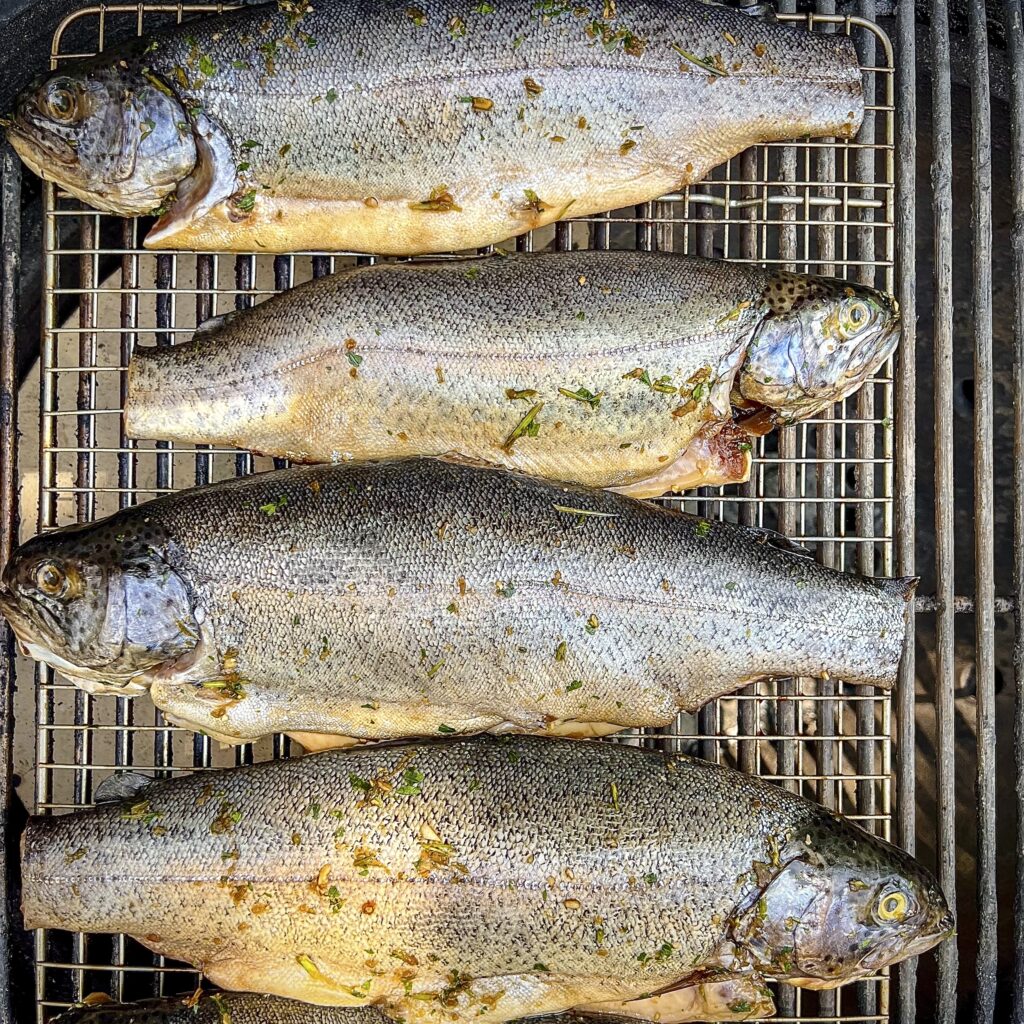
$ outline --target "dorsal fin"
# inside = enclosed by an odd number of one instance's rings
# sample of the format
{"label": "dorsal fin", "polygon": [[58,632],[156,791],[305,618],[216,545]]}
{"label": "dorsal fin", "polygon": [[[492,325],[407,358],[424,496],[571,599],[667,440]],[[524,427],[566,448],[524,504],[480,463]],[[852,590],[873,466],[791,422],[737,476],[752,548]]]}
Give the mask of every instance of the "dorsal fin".
{"label": "dorsal fin", "polygon": [[920,581],[920,577],[913,576],[911,577],[875,577],[874,582],[885,592],[893,596],[901,598],[908,603],[913,600],[916,589]]}
{"label": "dorsal fin", "polygon": [[207,334],[218,331],[225,326],[239,314],[240,310],[230,310],[230,311],[208,318],[198,325],[195,330],[195,335]]}
{"label": "dorsal fin", "polygon": [[135,799],[156,780],[138,773],[129,771],[113,775],[102,781],[97,787],[94,793],[94,804],[127,802]]}
{"label": "dorsal fin", "polygon": [[743,527],[753,540],[761,544],[771,546],[783,551],[809,558],[812,557],[812,553],[808,548],[796,541],[776,531],[761,527]]}

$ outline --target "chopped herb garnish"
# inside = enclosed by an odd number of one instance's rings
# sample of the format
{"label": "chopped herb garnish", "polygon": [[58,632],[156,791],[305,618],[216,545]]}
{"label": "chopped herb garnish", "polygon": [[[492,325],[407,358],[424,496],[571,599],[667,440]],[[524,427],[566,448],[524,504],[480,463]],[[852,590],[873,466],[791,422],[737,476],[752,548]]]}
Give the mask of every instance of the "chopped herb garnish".
{"label": "chopped herb garnish", "polygon": [[249,189],[243,193],[235,200],[234,204],[237,209],[245,213],[249,213],[253,211],[255,205],[256,189]]}
{"label": "chopped herb garnish", "polygon": [[585,625],[586,632],[591,635],[595,634],[598,629],[600,624],[596,614],[591,614],[588,618]]}
{"label": "chopped herb garnish", "polygon": [[509,454],[515,442],[525,435],[531,437],[536,436],[539,430],[539,426],[536,422],[536,417],[544,406],[544,402],[538,402],[525,414],[506,439],[502,447]]}
{"label": "chopped herb garnish", "polygon": [[566,690],[567,693],[580,689],[583,685],[583,681],[578,679],[572,681],[567,685]]}
{"label": "chopped herb garnish", "polygon": [[709,74],[716,77],[724,77],[727,73],[723,67],[719,67],[713,58],[709,57],[701,58],[677,44],[672,44],[672,49],[687,61],[703,70]]}
{"label": "chopped herb garnish", "polygon": [[396,787],[395,791],[397,795],[411,796],[420,794],[420,787],[425,777],[421,771],[414,767],[409,767],[402,773],[401,780],[401,784]]}
{"label": "chopped herb garnish", "polygon": [[268,516],[276,515],[281,509],[288,505],[288,500],[287,496],[280,496],[276,501],[272,500],[260,506],[259,510]]}
{"label": "chopped herb garnish", "polygon": [[330,87],[324,95],[324,99],[329,103],[334,103],[337,99],[338,95],[337,91],[334,87]]}
{"label": "chopped herb garnish", "polygon": [[200,71],[205,77],[210,78],[214,77],[217,73],[217,68],[210,56],[206,54],[202,54],[199,58],[198,65]]}
{"label": "chopped herb garnish", "polygon": [[483,112],[491,110],[494,105],[493,101],[489,98],[476,96],[463,96],[459,98],[461,103],[471,104],[473,110]]}
{"label": "chopped herb garnish", "polygon": [[338,913],[344,905],[345,901],[341,896],[337,886],[332,885],[328,889],[326,895],[332,913]]}
{"label": "chopped herb garnish", "polygon": [[560,394],[564,396],[589,405],[591,409],[597,409],[600,404],[600,400],[605,392],[593,393],[588,389],[581,386],[575,392],[563,387],[558,388]]}
{"label": "chopped herb garnish", "polygon": [[571,514],[583,517],[608,518],[615,518],[618,514],[564,506],[557,504],[551,506],[557,511],[568,514]]}
{"label": "chopped herb garnish", "polygon": [[696,536],[701,537],[706,537],[711,532],[712,526],[711,522],[708,520],[701,520],[696,524],[695,531]]}
{"label": "chopped herb garnish", "polygon": [[142,123],[144,127],[140,135],[140,142],[146,139],[155,129],[156,125],[155,121],[150,118],[145,118]]}
{"label": "chopped herb garnish", "polygon": [[310,957],[304,954],[300,954],[296,956],[296,961],[309,976],[312,980],[320,982],[326,982],[327,980]]}
{"label": "chopped herb garnish", "polygon": [[444,734],[454,734],[457,730],[446,724],[443,723],[438,726],[437,732]]}
{"label": "chopped herb garnish", "polygon": [[537,396],[537,391],[532,389],[518,389],[508,388],[504,391],[506,396],[510,401],[519,400],[527,400]]}
{"label": "chopped herb garnish", "polygon": [[553,206],[541,200],[533,189],[524,189],[524,195],[527,201],[525,209],[540,213],[554,208]]}
{"label": "chopped herb garnish", "polygon": [[446,185],[439,185],[432,189],[427,199],[409,204],[409,208],[415,211],[443,213],[452,212],[461,212],[461,207],[455,203],[454,198]]}
{"label": "chopped herb garnish", "polygon": [[554,654],[554,659],[559,662],[561,662],[565,660],[567,653],[567,643],[564,640],[557,645]]}
{"label": "chopped herb garnish", "polygon": [[361,364],[363,360],[363,356],[351,351],[347,352],[347,359],[352,366],[358,368]]}

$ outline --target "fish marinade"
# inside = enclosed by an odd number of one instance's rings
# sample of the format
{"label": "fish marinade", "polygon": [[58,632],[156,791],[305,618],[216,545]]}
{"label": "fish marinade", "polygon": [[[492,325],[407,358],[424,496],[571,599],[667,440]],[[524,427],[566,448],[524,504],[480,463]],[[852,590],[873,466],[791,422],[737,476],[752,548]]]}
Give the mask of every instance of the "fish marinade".
{"label": "fish marinade", "polygon": [[552,485],[521,476],[425,459],[376,466],[292,468],[168,495],[98,522],[45,534],[20,547],[4,571],[0,605],[27,651],[89,689],[127,694],[149,691],[170,718],[232,743],[282,731],[368,739],[478,731],[590,732],[670,723],[675,714],[762,677],[831,675],[851,682],[889,686],[894,682],[905,633],[905,609],[915,580],[864,580],[784,549],[768,534],[685,515],[608,492]]}
{"label": "fish marinade", "polygon": [[312,281],[256,307],[207,321],[190,344],[136,350],[130,365],[125,420],[128,436],[235,445],[300,461],[364,461],[415,455],[452,457],[513,468],[551,479],[618,488],[641,498],[691,486],[742,481],[749,473],[750,438],[733,424],[733,402],[756,404],[787,423],[812,415],[858,388],[892,353],[900,329],[894,299],[847,282],[664,253],[578,251],[420,264],[385,264],[359,268]]}
{"label": "fish marinade", "polygon": [[448,0],[285,0],[198,21],[47,76],[20,97],[8,134],[29,167],[101,209],[130,214],[165,211],[146,239],[148,247],[268,251],[332,249],[408,254],[483,246],[560,219],[633,205],[703,178],[711,168],[754,143],[812,135],[851,136],[863,117],[862,85],[853,43],[842,34],[816,34],[695,0],[581,0],[516,0],[471,4]]}
{"label": "fish marinade", "polygon": [[576,1007],[670,1020],[674,994],[654,995],[707,977],[773,978],[814,987],[833,987],[925,950],[950,934],[953,919],[933,878],[904,853],[822,808],[769,783],[704,761],[611,744],[525,737],[477,738],[340,751],[180,778],[137,791],[125,801],[69,815],[31,819],[23,843],[23,908],[26,926],[128,933],[155,951],[196,964],[220,987],[241,989],[256,982],[269,993],[326,1004],[373,1005],[408,1021],[500,1021]]}

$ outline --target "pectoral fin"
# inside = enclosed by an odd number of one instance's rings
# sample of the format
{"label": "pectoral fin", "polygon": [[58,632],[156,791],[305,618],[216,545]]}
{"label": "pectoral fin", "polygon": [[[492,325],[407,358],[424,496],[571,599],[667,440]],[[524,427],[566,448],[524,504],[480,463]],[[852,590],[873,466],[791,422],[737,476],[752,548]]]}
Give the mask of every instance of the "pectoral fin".
{"label": "pectoral fin", "polygon": [[679,492],[701,486],[714,486],[744,482],[749,478],[751,469],[751,445],[747,436],[729,421],[723,424],[716,423],[706,432],[697,435],[682,454],[665,468],[654,475],[627,485],[609,489],[636,498],[653,498],[669,492]]}
{"label": "pectoral fin", "polygon": [[686,1024],[690,1022],[722,1022],[758,1019],[774,1015],[775,1009],[771,995],[759,977],[751,974],[687,985],[645,998],[612,1003],[594,1003],[575,1007],[577,1011],[587,1014],[609,1014],[666,1024]]}
{"label": "pectoral fin", "polygon": [[193,222],[201,219],[236,192],[239,186],[235,159],[230,140],[222,128],[201,110],[194,115],[193,125],[196,148],[196,162],[190,175],[178,186],[176,199],[168,212],[159,218],[145,239],[145,245],[163,248],[174,246],[173,238]]}

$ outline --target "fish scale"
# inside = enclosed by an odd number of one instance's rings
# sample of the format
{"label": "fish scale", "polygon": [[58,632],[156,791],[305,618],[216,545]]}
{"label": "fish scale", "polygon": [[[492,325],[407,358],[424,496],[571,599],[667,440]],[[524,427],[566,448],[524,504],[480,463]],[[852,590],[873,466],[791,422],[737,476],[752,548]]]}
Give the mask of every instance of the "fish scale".
{"label": "fish scale", "polygon": [[23,908],[27,926],[129,933],[156,951],[196,964],[218,985],[237,989],[256,976],[266,992],[328,1004],[378,1003],[387,1013],[419,1021],[480,1018],[493,1021],[598,1002],[617,1003],[686,979],[715,964],[725,942],[734,942],[733,963],[740,964],[744,915],[796,858],[840,874],[840,892],[851,869],[866,877],[894,872],[919,896],[928,928],[946,912],[930,878],[901,853],[804,799],[757,779],[701,761],[622,746],[506,736],[376,747],[192,775],[138,789],[131,799],[57,818],[32,818],[23,845]]}
{"label": "fish scale", "polygon": [[[764,533],[702,519],[612,494],[429,459],[370,466],[297,467],[168,495],[90,526],[49,533],[22,545],[6,568],[0,605],[29,651],[92,690],[132,694],[145,690],[172,719],[232,743],[286,730],[309,744],[455,732],[556,731],[584,734],[631,726],[670,724],[679,708],[691,709],[762,676],[833,676],[850,682],[892,686],[904,640],[906,604],[916,580],[868,580],[821,566]],[[52,559],[83,592],[66,607],[76,621],[60,625],[79,653],[64,648],[62,637],[41,637],[25,609],[36,568]],[[122,590],[139,615],[124,626],[133,641],[85,667],[100,634],[118,636]]]}

